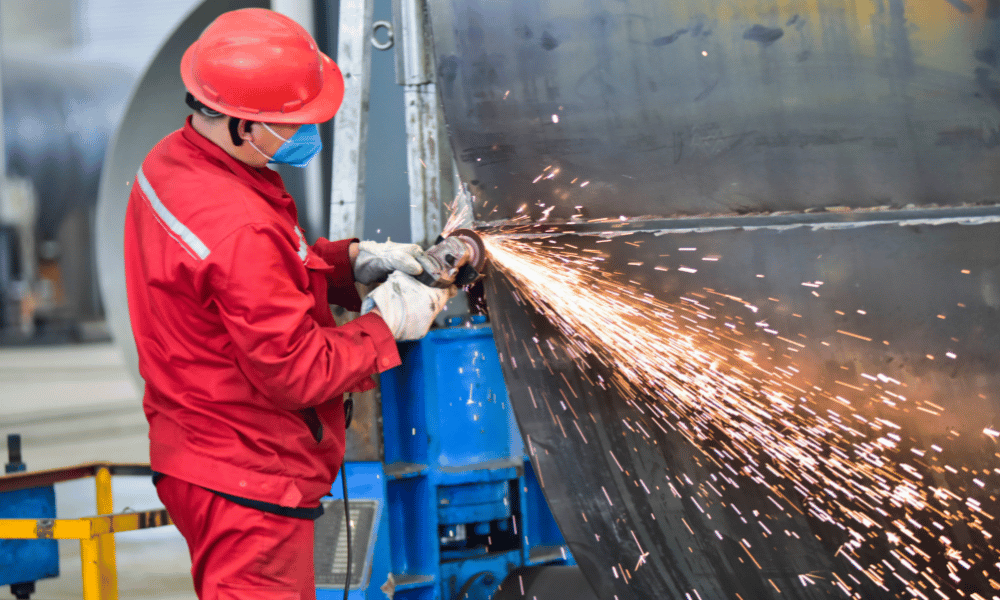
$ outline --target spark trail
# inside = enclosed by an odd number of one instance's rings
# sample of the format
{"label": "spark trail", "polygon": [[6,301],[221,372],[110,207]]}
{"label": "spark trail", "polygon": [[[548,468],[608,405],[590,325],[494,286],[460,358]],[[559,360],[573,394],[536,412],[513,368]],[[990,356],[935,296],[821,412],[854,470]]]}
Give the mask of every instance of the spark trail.
{"label": "spark trail", "polygon": [[[842,530],[844,541],[837,553],[876,586],[887,592],[920,599],[969,597],[978,600],[987,598],[972,590],[1000,590],[1000,567],[992,541],[997,522],[971,493],[959,495],[921,459],[934,450],[912,447],[900,425],[890,420],[865,418],[849,399],[801,381],[794,373],[768,365],[740,329],[747,327],[718,318],[707,305],[693,297],[669,304],[611,273],[601,253],[587,254],[565,243],[497,234],[483,236],[493,264],[514,284],[517,295],[558,328],[574,356],[594,356],[615,375],[609,383],[627,400],[649,406],[652,420],[681,434],[722,472],[737,472],[764,487],[773,503]],[[906,397],[891,388],[900,382],[879,374],[876,394],[894,403],[906,403]],[[753,314],[758,308],[741,299],[707,290],[711,294]],[[859,597],[855,585],[837,578],[837,586],[849,596]],[[968,527],[969,543],[956,543],[951,530]]]}

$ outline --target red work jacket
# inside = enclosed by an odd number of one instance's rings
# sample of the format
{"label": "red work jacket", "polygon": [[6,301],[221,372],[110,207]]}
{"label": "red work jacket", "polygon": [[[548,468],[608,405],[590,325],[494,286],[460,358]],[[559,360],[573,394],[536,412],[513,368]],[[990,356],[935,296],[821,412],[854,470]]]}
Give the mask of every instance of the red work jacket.
{"label": "red work jacket", "polygon": [[[347,249],[352,240],[333,242],[321,239],[309,247],[298,224],[295,204],[276,171],[253,168],[235,159],[193,129],[189,120],[184,128],[167,136],[148,154],[132,186],[125,221],[125,265],[130,317],[145,387],[144,410],[150,425],[150,452],[152,469],[218,492],[290,507],[313,507],[330,489],[345,451],[343,393],[372,388],[371,375],[401,364],[392,334],[380,316],[369,314],[337,328],[328,303],[357,311],[360,306]],[[317,442],[317,418],[323,429]]]}

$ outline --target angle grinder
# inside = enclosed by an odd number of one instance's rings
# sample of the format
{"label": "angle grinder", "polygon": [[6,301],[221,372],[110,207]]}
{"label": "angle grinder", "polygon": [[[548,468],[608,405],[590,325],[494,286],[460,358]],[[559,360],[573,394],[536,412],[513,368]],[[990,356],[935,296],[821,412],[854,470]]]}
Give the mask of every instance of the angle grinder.
{"label": "angle grinder", "polygon": [[425,270],[415,278],[430,287],[446,288],[453,285],[466,286],[482,278],[485,274],[486,260],[486,250],[481,238],[476,232],[468,229],[457,229],[445,237],[439,237],[434,245],[416,259]]}

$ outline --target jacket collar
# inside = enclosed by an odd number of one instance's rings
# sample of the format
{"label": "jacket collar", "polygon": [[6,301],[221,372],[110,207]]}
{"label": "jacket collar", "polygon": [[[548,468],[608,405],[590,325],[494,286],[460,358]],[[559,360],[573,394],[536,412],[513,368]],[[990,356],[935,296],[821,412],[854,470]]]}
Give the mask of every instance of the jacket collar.
{"label": "jacket collar", "polygon": [[257,168],[246,164],[230,156],[227,152],[195,130],[192,124],[192,117],[189,115],[181,132],[183,139],[203,154],[208,161],[215,163],[231,172],[270,202],[278,207],[288,209],[291,203],[291,211],[296,213],[292,198],[286,190],[282,179],[279,173],[267,167]]}

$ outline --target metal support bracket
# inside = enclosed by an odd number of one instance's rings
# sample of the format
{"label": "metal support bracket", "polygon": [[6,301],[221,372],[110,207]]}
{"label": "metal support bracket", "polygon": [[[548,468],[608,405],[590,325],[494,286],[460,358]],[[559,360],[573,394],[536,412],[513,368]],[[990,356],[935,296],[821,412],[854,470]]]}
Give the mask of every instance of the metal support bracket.
{"label": "metal support bracket", "polygon": [[112,475],[151,475],[150,465],[97,462],[56,469],[32,472],[20,472],[0,477],[0,492],[22,490],[91,476],[95,477],[97,515],[75,519],[41,518],[28,518],[0,519],[0,539],[77,539],[80,543],[81,568],[83,600],[114,600],[119,597],[114,533],[169,525],[173,523],[164,508],[137,513],[129,512],[113,514]]}
{"label": "metal support bracket", "polygon": [[[411,213],[411,241],[426,247],[433,244],[443,227],[443,211],[448,201],[454,196],[453,163],[434,78],[432,47],[425,0],[394,0],[391,36],[380,48],[390,43],[396,48],[397,83],[404,86],[405,116],[407,140],[407,167]],[[331,199],[330,240],[358,237],[363,233],[365,210],[365,176],[371,56],[374,28],[389,25],[383,21],[373,25],[373,0],[345,0],[341,3],[337,61],[345,77],[345,94],[342,106],[336,117],[333,166],[333,193]]]}
{"label": "metal support bracket", "polygon": [[35,534],[38,539],[53,539],[54,531],[54,526],[55,520],[52,518],[40,518],[42,519],[37,519],[36,524]]}

